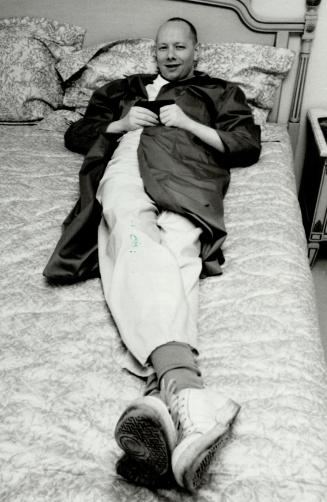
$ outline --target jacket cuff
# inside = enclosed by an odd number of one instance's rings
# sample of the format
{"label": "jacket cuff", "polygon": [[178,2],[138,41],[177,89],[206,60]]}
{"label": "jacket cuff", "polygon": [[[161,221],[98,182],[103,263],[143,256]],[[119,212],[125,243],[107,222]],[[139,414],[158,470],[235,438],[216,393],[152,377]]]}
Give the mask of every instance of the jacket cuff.
{"label": "jacket cuff", "polygon": [[218,129],[217,132],[225,148],[225,152],[222,154],[232,154],[237,152],[238,148],[238,144],[239,142],[235,139],[235,135],[232,134],[234,133],[223,131]]}

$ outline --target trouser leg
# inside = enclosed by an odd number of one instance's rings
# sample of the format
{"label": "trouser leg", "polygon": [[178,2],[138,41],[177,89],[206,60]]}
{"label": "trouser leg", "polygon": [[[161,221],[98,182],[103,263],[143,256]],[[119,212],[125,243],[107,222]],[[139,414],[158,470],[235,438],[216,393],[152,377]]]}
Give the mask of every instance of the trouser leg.
{"label": "trouser leg", "polygon": [[[199,238],[201,230],[183,216],[167,211],[163,211],[157,220],[161,231],[161,243],[170,249],[177,261],[182,278],[189,311],[188,322],[189,343],[185,344],[173,342],[157,347],[150,356],[150,361],[157,375],[158,388],[163,380],[166,386],[169,380],[174,380],[178,389],[187,388],[203,388],[203,382],[196,358],[197,352],[191,348],[197,346],[197,329],[199,302],[199,277],[202,264],[200,256],[200,243]],[[152,388],[149,381],[145,392],[151,392]]]}
{"label": "trouser leg", "polygon": [[[186,255],[177,258],[167,244],[168,240],[165,235],[162,242],[162,233],[157,224],[157,211],[153,202],[145,193],[141,184],[120,176],[119,181],[108,178],[103,184],[101,198],[103,209],[103,217],[99,230],[99,263],[105,297],[123,340],[129,350],[141,364],[145,365],[154,349],[171,341],[180,342],[196,346],[196,325],[190,312],[188,302],[188,296],[185,291],[185,283],[190,297],[195,305],[196,291],[195,285],[199,275],[200,265],[193,267],[194,276],[196,271],[197,279],[186,279],[183,269],[192,269],[188,264],[190,257]],[[193,246],[187,241],[186,249]],[[189,235],[189,223],[186,219]],[[180,243],[179,248],[184,249]]]}
{"label": "trouser leg", "polygon": [[169,249],[175,258],[181,275],[188,308],[188,344],[196,348],[197,342],[197,329],[199,306],[199,278],[202,266],[202,261],[200,256],[201,248],[200,239],[201,229],[193,224],[192,222],[183,216],[170,211],[163,211],[158,218],[158,225],[160,229],[160,238],[161,244]]}

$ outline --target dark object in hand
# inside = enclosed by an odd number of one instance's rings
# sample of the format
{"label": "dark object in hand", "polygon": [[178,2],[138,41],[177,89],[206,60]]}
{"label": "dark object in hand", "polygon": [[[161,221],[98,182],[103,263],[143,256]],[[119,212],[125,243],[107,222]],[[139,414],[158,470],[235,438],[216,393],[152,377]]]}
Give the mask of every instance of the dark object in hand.
{"label": "dark object in hand", "polygon": [[175,104],[175,101],[171,99],[167,99],[169,100],[158,100],[152,101],[140,100],[135,103],[135,106],[137,106],[145,108],[150,110],[155,113],[158,117],[159,119],[160,108],[169,105]]}

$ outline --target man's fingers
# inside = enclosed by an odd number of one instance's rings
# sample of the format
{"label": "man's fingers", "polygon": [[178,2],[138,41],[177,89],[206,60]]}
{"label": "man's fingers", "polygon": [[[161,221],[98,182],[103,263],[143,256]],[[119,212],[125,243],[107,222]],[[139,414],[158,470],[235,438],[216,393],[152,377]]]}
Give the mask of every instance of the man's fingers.
{"label": "man's fingers", "polygon": [[163,109],[168,107],[164,107],[160,109],[160,120],[164,125],[168,125],[167,122],[170,122],[173,118],[170,110]]}
{"label": "man's fingers", "polygon": [[140,119],[137,120],[137,125],[141,127],[145,126],[149,126],[156,125],[159,123],[158,120]]}
{"label": "man's fingers", "polygon": [[138,118],[135,122],[140,126],[145,126],[158,125],[159,123],[160,122],[156,119],[148,118]]}
{"label": "man's fingers", "polygon": [[133,118],[132,119],[134,123],[140,126],[151,126],[156,125],[159,123],[157,115],[149,110],[139,107],[135,107],[134,110]]}
{"label": "man's fingers", "polygon": [[171,110],[174,108],[176,108],[177,105],[175,104],[170,104],[172,105],[167,105],[160,107],[160,112],[163,112]]}
{"label": "man's fingers", "polygon": [[131,108],[136,111],[137,116],[144,118],[155,119],[157,119],[157,115],[155,113],[148,109],[147,108],[139,107],[136,106],[136,107]]}

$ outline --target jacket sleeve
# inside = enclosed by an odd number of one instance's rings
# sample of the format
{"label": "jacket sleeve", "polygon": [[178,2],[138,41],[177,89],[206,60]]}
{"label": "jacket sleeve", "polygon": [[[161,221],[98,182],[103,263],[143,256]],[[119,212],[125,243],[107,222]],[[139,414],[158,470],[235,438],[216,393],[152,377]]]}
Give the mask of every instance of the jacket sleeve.
{"label": "jacket sleeve", "polygon": [[85,155],[89,150],[101,133],[105,133],[107,126],[113,121],[117,120],[120,116],[120,102],[124,94],[125,82],[122,78],[104,86],[94,92],[91,98],[84,117],[70,125],[65,134],[64,138],[66,147],[71,150]]}
{"label": "jacket sleeve", "polygon": [[219,135],[225,147],[224,159],[229,167],[246,167],[258,161],[261,149],[261,141],[260,127],[254,123],[251,110],[247,102],[243,91],[236,85],[229,83],[220,99],[217,107],[216,128]]}

